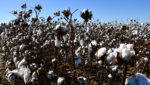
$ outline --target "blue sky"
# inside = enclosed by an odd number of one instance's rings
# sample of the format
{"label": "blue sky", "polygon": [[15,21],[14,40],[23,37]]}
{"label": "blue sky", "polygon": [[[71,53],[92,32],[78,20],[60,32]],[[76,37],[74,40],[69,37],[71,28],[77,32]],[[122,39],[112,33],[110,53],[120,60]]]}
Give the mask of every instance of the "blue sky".
{"label": "blue sky", "polygon": [[33,7],[38,4],[41,4],[43,9],[40,15],[41,16],[49,16],[47,15],[53,16],[53,12],[57,11],[55,10],[59,10],[61,11],[66,8],[71,8],[71,10],[80,9],[75,13],[74,17],[80,19],[78,20],[82,20],[80,17],[80,12],[84,9],[88,9],[92,10],[94,17],[94,19],[100,19],[100,21],[105,22],[118,20],[120,22],[125,22],[129,19],[136,19],[140,21],[141,22],[150,22],[150,0],[1,0],[0,5],[0,12],[1,10],[0,17],[0,22],[8,22],[8,21],[13,19],[14,17],[10,12],[13,10],[21,10],[20,5],[24,3],[27,3],[27,7],[29,8]]}

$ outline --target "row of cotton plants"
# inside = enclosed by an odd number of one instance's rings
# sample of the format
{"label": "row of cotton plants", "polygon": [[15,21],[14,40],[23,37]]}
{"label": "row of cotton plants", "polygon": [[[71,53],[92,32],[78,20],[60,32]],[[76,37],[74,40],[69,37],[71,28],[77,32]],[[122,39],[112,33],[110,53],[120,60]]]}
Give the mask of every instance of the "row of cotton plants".
{"label": "row of cotton plants", "polygon": [[17,18],[7,23],[2,23],[0,27],[0,44],[1,48],[0,50],[1,54],[1,58],[5,63],[5,71],[4,78],[6,78],[10,84],[23,85],[23,84],[40,85],[85,85],[124,85],[150,85],[150,80],[147,78],[150,77],[150,57],[149,59],[150,53],[150,23],[140,23],[135,20],[130,20],[130,22],[126,24],[118,23],[110,23],[112,22],[105,23],[101,23],[98,21],[92,21],[92,11],[85,9],[81,12],[81,16],[84,21],[82,22],[72,18],[73,14],[79,10],[71,11],[70,9],[66,9],[62,11],[58,11],[54,12],[54,16],[49,16],[46,18],[39,16],[42,10],[42,6],[38,5],[31,9],[27,9],[27,4],[21,5],[22,11],[17,11],[15,10],[11,13]]}

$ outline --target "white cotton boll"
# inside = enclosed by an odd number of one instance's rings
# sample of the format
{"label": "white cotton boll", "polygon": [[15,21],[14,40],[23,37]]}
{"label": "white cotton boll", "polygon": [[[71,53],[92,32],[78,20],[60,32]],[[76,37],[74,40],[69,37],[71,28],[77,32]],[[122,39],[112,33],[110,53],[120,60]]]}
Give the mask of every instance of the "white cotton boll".
{"label": "white cotton boll", "polygon": [[32,74],[31,82],[34,83],[35,80],[38,80],[38,76],[37,72],[34,71]]}
{"label": "white cotton boll", "polygon": [[135,79],[131,78],[126,78],[125,85],[137,85],[137,83]]}
{"label": "white cotton boll", "polygon": [[53,62],[57,61],[56,60],[56,58],[54,58],[50,61]]}
{"label": "white cotton boll", "polygon": [[88,79],[83,76],[80,76],[76,79],[81,83],[79,84],[84,84],[82,83]]}
{"label": "white cotton boll", "polygon": [[88,26],[86,32],[89,33],[90,32],[90,28]]}
{"label": "white cotton boll", "polygon": [[60,42],[57,38],[54,42],[55,42],[55,46],[58,47],[62,46],[61,45],[61,40]]}
{"label": "white cotton boll", "polygon": [[2,49],[4,51],[7,49],[3,46]]}
{"label": "white cotton boll", "polygon": [[58,77],[57,82],[58,85],[59,85],[64,81],[64,77]]}
{"label": "white cotton boll", "polygon": [[138,30],[135,30],[131,33],[134,35],[138,35]]}
{"label": "white cotton boll", "polygon": [[110,65],[116,58],[117,57],[117,53],[115,52],[113,52],[109,54],[106,59],[108,63],[109,61]]}
{"label": "white cotton boll", "polygon": [[95,40],[94,39],[91,43],[92,45],[97,46],[97,41]]}
{"label": "white cotton boll", "polygon": [[17,62],[17,57],[14,57],[13,60],[14,63]]}
{"label": "white cotton boll", "polygon": [[67,36],[63,36],[64,43],[65,42],[67,41]]}
{"label": "white cotton boll", "polygon": [[100,65],[102,65],[102,60],[99,60],[98,63]]}
{"label": "white cotton boll", "polygon": [[98,49],[98,50],[95,55],[98,59],[101,58],[105,53],[106,55],[106,48],[103,47],[103,48]]}
{"label": "white cotton boll", "polygon": [[80,56],[79,50],[80,52],[81,48],[82,47],[78,47],[77,51],[76,49],[75,52],[76,56]]}
{"label": "white cotton boll", "polygon": [[50,78],[54,75],[53,73],[55,72],[53,70],[49,70],[47,73],[47,77]]}
{"label": "white cotton boll", "polygon": [[129,61],[131,59],[130,55],[131,57],[130,51],[127,49],[123,49],[121,52],[122,59],[126,60],[124,61]]}
{"label": "white cotton boll", "polygon": [[33,63],[29,65],[32,67],[37,68],[38,67],[36,63]]}
{"label": "white cotton boll", "polygon": [[4,39],[5,33],[3,31],[1,34],[1,38]]}
{"label": "white cotton boll", "polygon": [[18,61],[16,62],[15,63],[16,68],[17,67],[19,63],[19,61]]}
{"label": "white cotton boll", "polygon": [[121,51],[126,48],[127,48],[126,44],[120,44],[119,49]]}
{"label": "white cotton boll", "polygon": [[60,24],[56,25],[57,26],[53,29],[56,30],[61,30],[63,32],[67,32],[68,30],[69,29],[63,26],[60,25],[62,24]]}
{"label": "white cotton boll", "polygon": [[15,77],[16,76],[12,73],[10,73],[6,76],[8,81],[10,82],[14,81]]}
{"label": "white cotton boll", "polygon": [[83,46],[84,46],[84,40],[82,40],[84,39],[80,40],[80,45]]}
{"label": "white cotton boll", "polygon": [[42,30],[40,29],[38,30],[37,31],[37,36],[41,36],[42,34]]}
{"label": "white cotton boll", "polygon": [[7,60],[6,65],[6,66],[11,64],[11,62]]}
{"label": "white cotton boll", "polygon": [[20,45],[19,50],[22,51],[26,46],[27,45],[24,44]]}
{"label": "white cotton boll", "polygon": [[145,57],[144,60],[146,62],[148,62],[148,57]]}
{"label": "white cotton boll", "polygon": [[26,62],[25,58],[23,58],[18,65],[18,69],[19,68],[23,65],[26,65],[27,64],[27,60]]}
{"label": "white cotton boll", "polygon": [[83,9],[82,13],[84,13],[88,10],[85,9]]}
{"label": "white cotton boll", "polygon": [[117,71],[118,67],[118,65],[112,65],[108,67],[114,72]]}
{"label": "white cotton boll", "polygon": [[126,45],[128,49],[128,50],[132,50],[134,46],[133,44],[128,44]]}
{"label": "white cotton boll", "polygon": [[23,77],[25,85],[31,78],[31,72],[29,68],[26,68],[24,71],[24,76]]}
{"label": "white cotton boll", "polygon": [[112,49],[110,49],[107,51],[107,55],[108,54],[112,53]]}
{"label": "white cotton boll", "polygon": [[57,26],[53,29],[56,30],[57,30],[62,26],[60,24],[56,25]]}
{"label": "white cotton boll", "polygon": [[108,74],[108,78],[112,78],[112,74]]}

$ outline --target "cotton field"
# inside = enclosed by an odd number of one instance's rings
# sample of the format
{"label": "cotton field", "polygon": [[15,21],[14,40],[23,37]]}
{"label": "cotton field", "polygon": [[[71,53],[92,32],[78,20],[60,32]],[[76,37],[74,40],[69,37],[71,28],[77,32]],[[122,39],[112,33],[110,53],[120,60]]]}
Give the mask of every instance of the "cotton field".
{"label": "cotton field", "polygon": [[[0,28],[0,63],[4,63],[0,67],[0,83],[3,83],[7,85],[71,85],[150,85],[150,23],[140,23],[135,20],[130,20],[127,24],[121,23],[112,23],[110,22],[106,23],[102,23],[98,21],[92,21],[92,17],[93,15],[91,10],[85,9],[81,12],[81,18],[85,21],[81,22],[72,18],[73,15],[77,10],[66,9],[61,11],[56,11],[53,16],[44,17],[40,17],[40,13],[42,9],[42,5],[38,5],[31,9],[27,8],[26,4],[21,5],[22,10],[18,11],[15,10],[11,12],[17,18],[7,23],[1,23]],[[35,17],[32,16],[35,15]]]}

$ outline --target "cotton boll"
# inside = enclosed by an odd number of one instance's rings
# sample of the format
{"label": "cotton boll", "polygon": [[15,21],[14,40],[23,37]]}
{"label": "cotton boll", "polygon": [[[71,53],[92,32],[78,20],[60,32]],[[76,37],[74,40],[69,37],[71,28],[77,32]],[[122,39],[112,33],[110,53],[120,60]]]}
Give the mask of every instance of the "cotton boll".
{"label": "cotton boll", "polygon": [[103,48],[98,49],[98,50],[95,55],[99,60],[105,53],[106,55],[106,48],[103,47]]}
{"label": "cotton boll", "polygon": [[50,78],[53,76],[54,76],[54,74],[53,70],[49,70],[47,73],[47,77]]}
{"label": "cotton boll", "polygon": [[110,49],[107,51],[107,55],[108,54],[112,53],[112,49]]}
{"label": "cotton boll", "polygon": [[84,40],[82,40],[84,39],[80,40],[80,45],[83,46],[84,46]]}
{"label": "cotton boll", "polygon": [[57,81],[57,85],[61,85],[64,80],[64,77],[58,77]]}
{"label": "cotton boll", "polygon": [[79,84],[84,84],[82,83],[88,79],[83,76],[80,76],[76,79],[81,83]]}
{"label": "cotton boll", "polygon": [[35,70],[32,74],[31,82],[34,83],[36,83],[34,82],[38,80],[38,74]]}
{"label": "cotton boll", "polygon": [[27,60],[26,62],[25,58],[23,58],[18,65],[18,69],[19,68],[23,65],[26,65],[27,64]]}
{"label": "cotton boll", "polygon": [[41,36],[43,32],[42,31],[40,28],[38,31],[37,29],[37,36]]}
{"label": "cotton boll", "polygon": [[63,38],[64,42],[68,41],[67,40],[67,36],[64,35]]}
{"label": "cotton boll", "polygon": [[117,71],[118,67],[118,65],[112,65],[109,67],[113,72]]}
{"label": "cotton boll", "polygon": [[20,45],[19,50],[22,51],[26,46],[27,45],[24,44]]}
{"label": "cotton boll", "polygon": [[76,56],[80,56],[80,53],[79,53],[81,49],[81,47],[78,47],[77,51],[76,49],[75,52]]}
{"label": "cotton boll", "polygon": [[125,50],[127,48],[126,44],[120,44],[119,49],[120,53],[124,48]]}
{"label": "cotton boll", "polygon": [[122,59],[123,59],[128,62],[131,58],[130,55],[131,57],[130,52],[128,49],[123,49],[121,52]]}
{"label": "cotton boll", "polygon": [[113,52],[109,54],[106,59],[108,63],[112,64],[111,63],[117,58],[117,53],[115,52]]}
{"label": "cotton boll", "polygon": [[13,60],[14,63],[17,62],[17,57],[14,57]]}
{"label": "cotton boll", "polygon": [[14,81],[16,76],[12,73],[11,73],[6,76],[8,81],[11,82],[13,82]]}
{"label": "cotton boll", "polygon": [[31,79],[31,72],[29,68],[25,68],[27,69],[24,69],[24,73],[23,77],[25,84]]}
{"label": "cotton boll", "polygon": [[57,38],[54,42],[55,42],[55,46],[58,47],[62,46],[61,45],[61,40],[60,42]]}
{"label": "cotton boll", "polygon": [[145,62],[148,62],[148,58],[146,56],[144,59]]}
{"label": "cotton boll", "polygon": [[112,74],[108,74],[108,78],[112,78]]}
{"label": "cotton boll", "polygon": [[128,49],[128,50],[132,50],[134,46],[133,44],[128,44],[126,45]]}
{"label": "cotton boll", "polygon": [[56,58],[54,58],[50,61],[53,62],[57,61],[56,60]]}
{"label": "cotton boll", "polygon": [[94,40],[90,43],[94,46],[97,46],[98,45],[96,40]]}
{"label": "cotton boll", "polygon": [[100,65],[102,65],[102,60],[99,60],[97,63]]}

